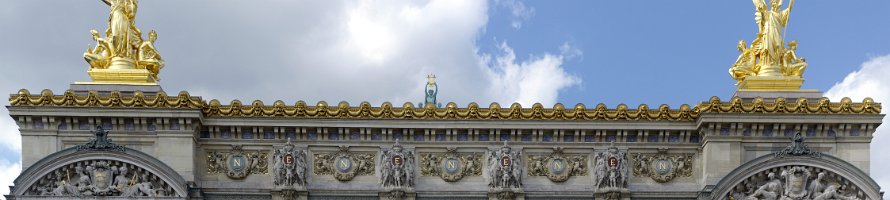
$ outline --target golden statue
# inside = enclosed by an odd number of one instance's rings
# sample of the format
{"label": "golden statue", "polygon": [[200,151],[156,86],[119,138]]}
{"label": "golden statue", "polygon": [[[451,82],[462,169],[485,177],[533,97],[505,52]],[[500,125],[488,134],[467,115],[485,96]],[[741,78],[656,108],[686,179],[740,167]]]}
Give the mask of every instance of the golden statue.
{"label": "golden statue", "polygon": [[80,84],[117,84],[140,85],[157,85],[159,70],[164,67],[164,62],[154,45],[158,34],[154,31],[149,32],[149,41],[143,40],[141,31],[135,26],[135,19],[138,0],[102,0],[110,9],[108,27],[105,32],[105,38],[101,38],[97,30],[91,30],[91,35],[96,43],[96,48],[89,47],[83,56],[90,66],[88,72],[94,81]]}
{"label": "golden statue", "polygon": [[753,0],[756,9],[755,18],[759,31],[749,47],[747,48],[744,40],[739,41],[738,49],[741,54],[729,70],[730,75],[738,81],[739,89],[744,90],[772,91],[779,90],[799,90],[803,81],[802,75],[807,65],[804,58],[798,58],[795,52],[797,45],[797,41],[789,42],[787,49],[784,40],[784,34],[791,10],[794,4],[794,0],[790,0],[788,7],[782,10],[782,0],[770,0],[769,8],[764,0]]}
{"label": "golden statue", "polygon": [[152,77],[156,80],[160,80],[157,76],[160,70],[160,69],[164,67],[164,62],[155,48],[153,43],[157,40],[157,33],[153,30],[148,33],[149,39],[150,40],[142,42],[138,49],[139,54],[138,57],[138,65],[142,66],[150,72]]}

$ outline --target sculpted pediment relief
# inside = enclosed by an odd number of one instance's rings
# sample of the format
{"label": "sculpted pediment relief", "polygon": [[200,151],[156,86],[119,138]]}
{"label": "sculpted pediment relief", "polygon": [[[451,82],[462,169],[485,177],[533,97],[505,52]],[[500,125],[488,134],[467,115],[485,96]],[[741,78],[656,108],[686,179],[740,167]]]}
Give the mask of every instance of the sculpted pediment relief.
{"label": "sculpted pediment relief", "polygon": [[85,197],[98,197],[102,196],[115,197],[177,197],[171,186],[156,175],[139,166],[130,163],[112,160],[87,160],[66,164],[48,173],[27,189],[24,195],[33,196],[62,196]]}

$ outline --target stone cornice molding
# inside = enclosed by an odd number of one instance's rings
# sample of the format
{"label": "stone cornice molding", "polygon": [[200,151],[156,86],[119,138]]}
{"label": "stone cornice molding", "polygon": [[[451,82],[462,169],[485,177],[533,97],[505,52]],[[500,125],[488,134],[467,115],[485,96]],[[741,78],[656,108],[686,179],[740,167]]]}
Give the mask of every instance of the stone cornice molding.
{"label": "stone cornice molding", "polygon": [[454,103],[449,103],[443,108],[437,108],[431,105],[416,109],[412,103],[406,103],[401,107],[395,107],[387,101],[378,107],[373,107],[367,102],[360,103],[357,107],[351,106],[346,102],[341,102],[334,106],[329,106],[327,102],[322,101],[311,107],[306,102],[298,101],[292,106],[285,105],[283,101],[276,101],[271,105],[266,105],[261,101],[257,100],[245,105],[238,100],[234,100],[228,105],[223,105],[217,100],[205,101],[184,91],[175,96],[168,96],[163,91],[154,96],[146,96],[137,90],[133,95],[124,95],[116,90],[108,95],[99,95],[96,91],[85,95],[78,95],[70,89],[61,95],[55,95],[49,90],[44,90],[39,94],[32,94],[23,89],[16,94],[11,95],[9,99],[11,107],[28,106],[97,107],[154,108],[200,109],[205,117],[256,117],[279,118],[336,119],[410,119],[443,120],[584,120],[589,121],[604,120],[651,121],[695,121],[704,113],[777,114],[880,114],[881,105],[870,98],[863,99],[861,103],[855,103],[849,98],[843,98],[838,102],[832,102],[826,97],[813,102],[805,98],[793,99],[777,98],[771,99],[755,98],[749,102],[736,97],[725,103],[716,97],[694,106],[682,105],[677,109],[672,109],[666,105],[661,105],[656,109],[651,109],[647,104],[641,104],[635,109],[623,104],[611,109],[604,104],[598,104],[590,110],[582,103],[570,108],[558,103],[551,108],[545,108],[541,103],[536,103],[526,109],[516,102],[505,108],[495,102],[487,108],[480,107],[477,103],[470,103],[466,108],[460,108]]}

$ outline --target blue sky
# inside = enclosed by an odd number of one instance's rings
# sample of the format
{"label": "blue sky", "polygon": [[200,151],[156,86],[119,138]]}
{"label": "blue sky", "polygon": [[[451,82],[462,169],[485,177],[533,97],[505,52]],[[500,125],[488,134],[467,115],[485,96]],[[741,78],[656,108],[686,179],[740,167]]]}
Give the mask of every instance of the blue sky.
{"label": "blue sky", "polygon": [[[735,48],[738,40],[752,41],[756,33],[752,2],[745,0],[723,1],[538,1],[499,0],[491,1],[432,0],[428,1],[389,0],[385,1],[286,1],[266,2],[223,0],[196,0],[192,1],[140,1],[137,25],[144,31],[155,29],[160,34],[156,46],[168,64],[161,74],[162,85],[170,94],[185,90],[208,99],[252,101],[259,98],[268,104],[279,98],[289,104],[301,100],[312,103],[322,100],[330,103],[345,100],[356,106],[360,101],[369,101],[375,106],[387,100],[396,104],[422,101],[426,73],[435,73],[439,76],[440,101],[453,101],[463,106],[472,101],[484,106],[497,101],[503,106],[518,101],[527,107],[534,102],[543,102],[546,108],[557,102],[569,105],[583,103],[590,107],[601,102],[612,108],[622,102],[634,108],[639,104],[680,106],[704,101],[714,95],[727,100],[736,89],[726,70],[738,55]],[[804,88],[821,90],[834,100],[847,96],[859,101],[867,95],[885,103],[890,96],[890,45],[890,1],[798,1],[791,14],[786,40],[799,40],[798,55],[808,59]],[[60,93],[75,81],[88,81],[82,53],[91,42],[88,29],[105,29],[108,7],[98,1],[26,1],[0,0],[0,72],[0,92],[13,93],[24,87],[34,93],[47,88]],[[11,118],[2,118],[0,126],[0,182],[10,183],[20,169],[21,139]],[[878,169],[890,164],[888,157],[877,152],[890,151],[890,131],[885,124],[878,131],[872,145],[872,176],[886,188],[890,188],[890,173]],[[0,115],[8,115],[6,108],[0,108]]]}
{"label": "blue sky", "polygon": [[[492,51],[494,41],[508,40],[518,56],[527,56],[544,50],[555,51],[557,46],[567,41],[583,52],[583,59],[568,59],[564,66],[569,73],[579,76],[584,81],[580,85],[567,88],[559,95],[559,101],[568,104],[579,102],[587,104],[605,103],[611,107],[620,103],[635,105],[642,103],[653,105],[666,104],[676,107],[681,104],[694,104],[715,95],[723,99],[729,98],[735,90],[734,83],[726,71],[738,55],[734,46],[740,38],[750,42],[758,31],[754,19],[754,7],[750,1],[526,1],[524,5],[534,8],[534,16],[528,19],[518,31],[509,24],[513,17],[508,11],[492,6],[494,14],[479,43],[485,50]],[[825,91],[872,57],[890,54],[890,1],[797,1],[791,15],[786,38],[800,41],[798,55],[807,58],[809,67],[805,74],[804,88]]]}

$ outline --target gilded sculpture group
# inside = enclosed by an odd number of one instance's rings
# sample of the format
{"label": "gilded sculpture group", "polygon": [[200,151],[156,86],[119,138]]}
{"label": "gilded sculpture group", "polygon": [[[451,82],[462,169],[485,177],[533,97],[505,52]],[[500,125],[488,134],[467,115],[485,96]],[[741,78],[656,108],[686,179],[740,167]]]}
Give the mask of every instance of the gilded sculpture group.
{"label": "gilded sculpture group", "polygon": [[137,8],[137,0],[101,0],[110,7],[110,13],[108,27],[105,32],[106,37],[102,38],[97,30],[90,30],[93,40],[97,43],[95,48],[89,47],[83,56],[90,66],[90,70],[97,69],[143,69],[148,70],[150,76],[155,81],[159,80],[158,75],[160,69],[164,67],[164,61],[154,46],[154,43],[157,38],[157,33],[153,30],[148,33],[148,40],[142,39],[142,31],[135,26],[135,19]]}
{"label": "gilded sculpture group", "polygon": [[787,26],[789,15],[795,0],[790,1],[789,6],[785,9],[781,11],[782,0],[770,0],[769,6],[762,0],[753,0],[756,10],[754,17],[760,31],[748,47],[745,40],[740,40],[738,44],[738,49],[741,53],[735,62],[729,70],[732,77],[740,82],[744,81],[748,77],[760,76],[787,77],[795,77],[800,78],[807,66],[806,59],[796,56],[797,40],[788,41],[786,48],[784,41],[784,31]]}

